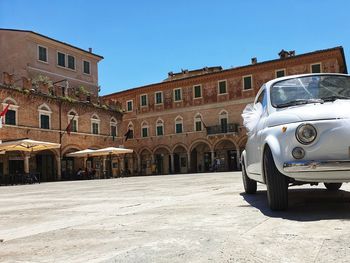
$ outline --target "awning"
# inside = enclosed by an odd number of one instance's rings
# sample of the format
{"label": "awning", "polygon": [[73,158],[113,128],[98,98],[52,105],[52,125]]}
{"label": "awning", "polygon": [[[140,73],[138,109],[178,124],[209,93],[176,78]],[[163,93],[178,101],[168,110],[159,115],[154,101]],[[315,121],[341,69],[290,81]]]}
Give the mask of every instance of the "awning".
{"label": "awning", "polygon": [[3,151],[14,151],[31,152],[35,152],[44,150],[55,149],[60,148],[60,144],[41,141],[37,141],[29,139],[23,139],[19,140],[16,140],[4,142],[0,144],[0,152]]}
{"label": "awning", "polygon": [[118,155],[122,154],[133,153],[133,150],[124,148],[109,147],[105,148],[96,150],[88,149],[83,150],[67,154],[66,156],[71,157],[94,157],[112,155]]}
{"label": "awning", "polygon": [[120,148],[112,147],[109,147],[101,149],[95,151],[92,155],[95,156],[115,155],[131,153],[133,153],[133,151],[132,149]]}
{"label": "awning", "polygon": [[93,153],[97,150],[88,149],[84,149],[86,150],[83,150],[66,154],[67,157],[90,157],[92,153]]}

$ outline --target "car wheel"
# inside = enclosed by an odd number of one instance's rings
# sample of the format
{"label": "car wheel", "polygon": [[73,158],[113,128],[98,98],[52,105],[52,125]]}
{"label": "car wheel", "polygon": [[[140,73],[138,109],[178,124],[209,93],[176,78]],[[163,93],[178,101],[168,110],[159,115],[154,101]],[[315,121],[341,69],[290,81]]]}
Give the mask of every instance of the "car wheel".
{"label": "car wheel", "polygon": [[246,194],[255,194],[257,190],[257,182],[251,179],[247,176],[245,167],[244,162],[242,159],[242,176],[244,188]]}
{"label": "car wheel", "polygon": [[331,191],[335,191],[339,190],[342,185],[342,183],[324,183],[324,184],[327,189],[327,190]]}
{"label": "car wheel", "polygon": [[267,191],[268,203],[271,210],[284,210],[288,208],[288,178],[279,172],[275,164],[271,151],[268,147],[264,154],[263,159],[264,171],[265,175],[265,179],[267,187]]}

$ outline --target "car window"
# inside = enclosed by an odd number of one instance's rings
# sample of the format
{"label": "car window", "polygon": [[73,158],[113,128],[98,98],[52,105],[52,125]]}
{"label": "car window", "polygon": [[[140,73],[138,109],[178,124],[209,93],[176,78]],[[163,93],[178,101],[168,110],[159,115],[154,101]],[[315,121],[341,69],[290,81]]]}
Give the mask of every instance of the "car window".
{"label": "car window", "polygon": [[313,75],[311,76],[307,76],[297,77],[280,81],[274,84],[271,89],[270,95],[271,99],[271,103],[273,107],[279,107],[290,106],[290,103],[310,100],[312,102],[315,100],[321,100],[326,101],[340,99],[350,99],[350,79],[348,76],[338,75]]}
{"label": "car window", "polygon": [[260,94],[256,102],[257,103],[261,103],[261,104],[264,110],[266,108],[267,104],[266,90],[264,88]]}

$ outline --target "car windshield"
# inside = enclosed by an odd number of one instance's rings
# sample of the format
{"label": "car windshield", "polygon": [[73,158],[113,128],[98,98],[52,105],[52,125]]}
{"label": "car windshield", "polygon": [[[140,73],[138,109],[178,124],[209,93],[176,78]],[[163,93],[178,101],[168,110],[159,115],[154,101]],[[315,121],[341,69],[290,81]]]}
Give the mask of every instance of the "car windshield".
{"label": "car windshield", "polygon": [[333,101],[339,99],[350,99],[350,77],[337,75],[317,75],[313,76],[307,76],[284,80],[274,84],[271,89],[271,102],[273,107],[279,108],[310,103],[321,103],[329,101]]}

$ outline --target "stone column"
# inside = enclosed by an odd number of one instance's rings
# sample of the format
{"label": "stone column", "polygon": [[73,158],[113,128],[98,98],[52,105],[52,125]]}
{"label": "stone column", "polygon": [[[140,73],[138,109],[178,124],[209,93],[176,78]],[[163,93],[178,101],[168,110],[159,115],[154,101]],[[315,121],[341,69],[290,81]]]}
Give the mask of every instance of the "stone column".
{"label": "stone column", "polygon": [[171,160],[171,173],[174,174],[175,173],[174,164],[174,153],[172,153],[170,154]]}
{"label": "stone column", "polygon": [[62,168],[61,165],[61,159],[58,155],[56,158],[57,168],[57,180],[60,181],[62,176],[61,173]]}
{"label": "stone column", "polygon": [[140,175],[142,171],[142,163],[141,165],[142,161],[141,163],[142,159],[141,161],[141,156],[140,154],[137,158],[138,158],[137,162],[138,160],[138,165],[137,170],[139,174]]}
{"label": "stone column", "polygon": [[25,174],[29,174],[29,164],[30,154],[26,153],[24,157],[24,170]]}
{"label": "stone column", "polygon": [[215,156],[215,152],[213,149],[211,152],[211,166],[214,162]]}
{"label": "stone column", "polygon": [[187,154],[187,169],[188,173],[191,173],[191,155],[189,151]]}
{"label": "stone column", "polygon": [[133,174],[134,170],[134,158],[132,154],[130,158],[128,158],[128,162],[130,174]]}
{"label": "stone column", "polygon": [[238,148],[236,152],[237,152],[236,156],[237,154],[237,168],[240,169],[240,151]]}
{"label": "stone column", "polygon": [[105,156],[103,156],[102,161],[102,166],[103,166],[100,176],[100,178],[105,178],[105,176],[107,172],[107,167],[106,163],[107,157]]}

